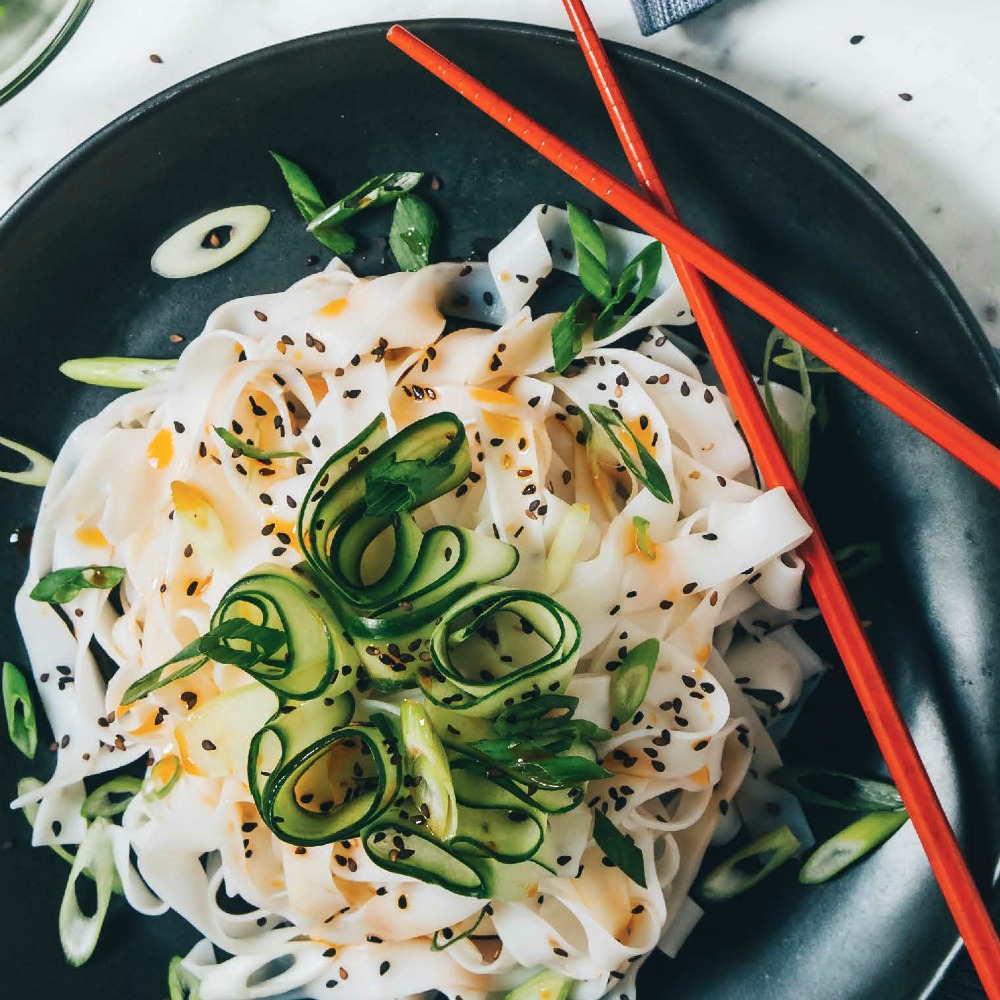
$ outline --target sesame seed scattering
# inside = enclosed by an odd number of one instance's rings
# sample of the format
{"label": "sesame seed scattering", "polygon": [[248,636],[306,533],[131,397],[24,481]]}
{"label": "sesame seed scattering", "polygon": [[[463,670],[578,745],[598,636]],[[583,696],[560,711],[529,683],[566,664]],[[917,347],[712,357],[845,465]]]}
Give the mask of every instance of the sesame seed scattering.
{"label": "sesame seed scattering", "polygon": [[[659,941],[676,950],[694,922],[689,893],[711,837],[745,824],[753,836],[784,823],[807,846],[812,838],[794,798],[766,779],[781,763],[770,733],[786,727],[822,664],[795,634],[803,567],[793,551],[809,532],[783,490],[761,491],[724,396],[691,359],[695,350],[658,324],[691,319],[669,264],[618,334],[649,329],[637,351],[585,338],[575,360],[555,374],[551,332],[557,316],[533,314],[530,297],[553,268],[578,269],[565,211],[539,205],[484,260],[359,279],[338,259],[283,292],[237,299],[216,309],[169,376],[119,398],[74,431],[54,465],[33,537],[29,575],[16,607],[46,714],[58,739],[53,779],[19,801],[36,809],[35,843],[79,845],[86,833],[83,780],[147,758],[146,780],[114,826],[114,859],[127,901],[146,914],[175,908],[206,937],[183,961],[206,999],[283,994],[389,1000],[433,990],[467,999],[510,989],[528,967],[580,982],[581,996],[634,995],[635,970]],[[500,585],[450,599],[424,631],[359,639],[315,575],[317,538],[337,530],[324,513],[343,476],[369,468],[381,442],[362,443],[335,476],[327,463],[381,420],[387,440],[426,419],[446,415],[467,439],[468,472],[413,512],[412,529],[397,520],[358,557],[354,587],[376,587],[406,531],[453,530],[435,557],[459,574],[471,538],[483,553],[516,552]],[[217,645],[175,680],[135,692],[137,683],[217,626],[220,602],[260,626],[259,594],[232,588],[265,573],[300,592],[329,635],[327,688],[291,693],[292,645],[272,648],[256,675]],[[570,699],[600,776],[517,796],[503,761],[463,774],[454,747],[485,739],[540,697]],[[83,589],[59,611],[27,594],[51,570],[88,564],[123,567],[120,590]],[[461,841],[498,816],[474,798],[484,787],[503,800],[503,822],[490,859],[462,867]],[[398,826],[357,824],[331,843],[297,834],[298,810],[320,825],[342,815],[375,815],[378,796]],[[325,743],[286,797],[270,791],[285,764],[274,734],[304,740],[294,753]],[[475,694],[525,668],[517,650],[557,663],[530,686],[487,702]],[[644,247],[646,237],[601,225],[613,274]],[[379,471],[385,501],[422,468],[411,458]],[[454,783],[448,827],[431,762],[439,750]],[[639,859],[630,878],[599,832],[605,822]],[[387,588],[396,619],[419,615],[421,596]],[[217,902],[222,886],[253,909],[234,917]],[[399,715],[405,698],[426,710],[409,734]],[[426,861],[436,839],[446,838],[456,862]],[[89,648],[93,639],[118,669],[103,674]],[[476,602],[498,602],[490,619]]]}

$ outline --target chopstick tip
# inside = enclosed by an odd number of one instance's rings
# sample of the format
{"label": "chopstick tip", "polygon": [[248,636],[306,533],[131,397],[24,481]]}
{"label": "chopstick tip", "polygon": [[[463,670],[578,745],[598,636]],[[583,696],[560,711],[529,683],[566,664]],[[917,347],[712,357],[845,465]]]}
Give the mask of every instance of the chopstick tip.
{"label": "chopstick tip", "polygon": [[394,44],[398,44],[399,40],[412,34],[400,23],[395,23],[387,31],[386,37],[389,42]]}

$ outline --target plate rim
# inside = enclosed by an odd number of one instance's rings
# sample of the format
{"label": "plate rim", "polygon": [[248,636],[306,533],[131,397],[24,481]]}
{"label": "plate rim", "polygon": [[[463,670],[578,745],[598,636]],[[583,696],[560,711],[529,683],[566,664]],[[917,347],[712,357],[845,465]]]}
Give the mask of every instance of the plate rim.
{"label": "plate rim", "polygon": [[[827,168],[878,216],[937,287],[968,336],[977,360],[989,381],[993,412],[991,421],[995,431],[1000,430],[1000,349],[993,348],[974,312],[939,259],[896,207],[850,164],[804,128],[756,98],[705,71],[629,43],[605,41],[608,51],[615,57],[693,83],[759,122],[764,127],[778,132]],[[210,66],[154,94],[120,114],[79,143],[38,177],[0,216],[0,240],[49,195],[65,174],[99,153],[133,123],[155,112],[163,105],[182,99],[217,79],[285,53],[365,39],[384,33],[398,22],[417,33],[440,29],[539,38],[557,45],[576,46],[574,35],[568,30],[529,22],[467,17],[443,17],[369,22],[316,32],[261,47]],[[956,928],[952,930],[953,943],[916,1000],[928,1000],[950,970],[963,945]],[[1000,850],[988,885],[984,887],[988,907],[1000,902]]]}
{"label": "plate rim", "polygon": [[[1000,354],[990,343],[974,312],[945,268],[904,216],[849,163],[802,127],[739,88],[677,60],[627,43],[609,41],[605,44],[611,53],[694,83],[731,105],[736,105],[769,128],[777,129],[811,156],[833,168],[859,198],[884,219],[938,286],[969,335],[977,357],[989,376],[1000,428]],[[0,217],[0,237],[50,191],[62,172],[93,156],[134,121],[220,77],[286,51],[324,45],[385,32],[397,22],[416,32],[438,28],[540,37],[557,44],[575,45],[574,35],[565,29],[519,21],[463,17],[445,17],[378,21],[317,32],[269,45],[212,65],[150,96],[107,123],[63,156],[26,189]]]}

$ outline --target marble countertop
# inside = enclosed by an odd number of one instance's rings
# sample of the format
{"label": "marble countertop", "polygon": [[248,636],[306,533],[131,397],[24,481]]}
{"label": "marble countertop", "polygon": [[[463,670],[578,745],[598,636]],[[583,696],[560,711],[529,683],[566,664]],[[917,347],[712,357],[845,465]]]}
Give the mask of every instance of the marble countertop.
{"label": "marble countertop", "polygon": [[[695,19],[643,40],[627,0],[591,0],[589,7],[603,36],[659,52],[715,75],[769,105],[817,137],[857,169],[899,210],[944,264],[994,343],[1000,345],[1000,276],[1000,198],[995,187],[1000,170],[1000,63],[994,51],[994,28],[1000,20],[994,0],[964,0],[943,10],[938,0],[726,0]],[[435,16],[499,17],[565,27],[565,16],[559,0],[282,0],[143,0],[96,0],[91,13],[56,61],[22,93],[0,108],[0,212],[66,153],[112,119],[149,96],[205,68],[257,48],[302,35],[358,23]]]}
{"label": "marble countertop", "polygon": [[[943,263],[995,345],[1000,345],[1000,192],[1000,62],[995,53],[995,37],[1000,18],[996,0],[967,0],[943,6],[939,0],[727,0],[691,21],[646,39],[641,38],[628,0],[589,0],[588,5],[603,36],[661,53],[716,76],[765,103],[805,129],[863,174],[903,215]],[[258,48],[303,35],[366,22],[439,16],[498,18],[566,27],[560,0],[141,0],[95,0],[92,11],[56,61],[22,93],[0,108],[0,214],[78,143],[142,100],[206,68]],[[949,998],[980,996],[967,967],[944,988]]]}

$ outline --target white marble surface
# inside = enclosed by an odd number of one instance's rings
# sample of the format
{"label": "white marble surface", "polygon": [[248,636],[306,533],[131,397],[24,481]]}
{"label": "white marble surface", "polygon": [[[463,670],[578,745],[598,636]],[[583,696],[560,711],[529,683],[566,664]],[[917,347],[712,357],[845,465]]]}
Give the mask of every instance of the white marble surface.
{"label": "white marble surface", "polygon": [[[805,128],[863,173],[900,211],[942,261],[994,342],[1000,345],[1000,191],[1000,62],[994,49],[1000,15],[998,0],[770,0],[725,0],[709,12],[648,39],[641,39],[627,0],[590,0],[589,6],[602,35],[663,53],[721,78],[766,103]],[[561,3],[557,0],[100,0],[62,54],[27,90],[0,109],[0,212],[76,144],[139,101],[205,68],[251,50],[294,37],[357,23],[434,16],[470,16],[566,25]]]}

